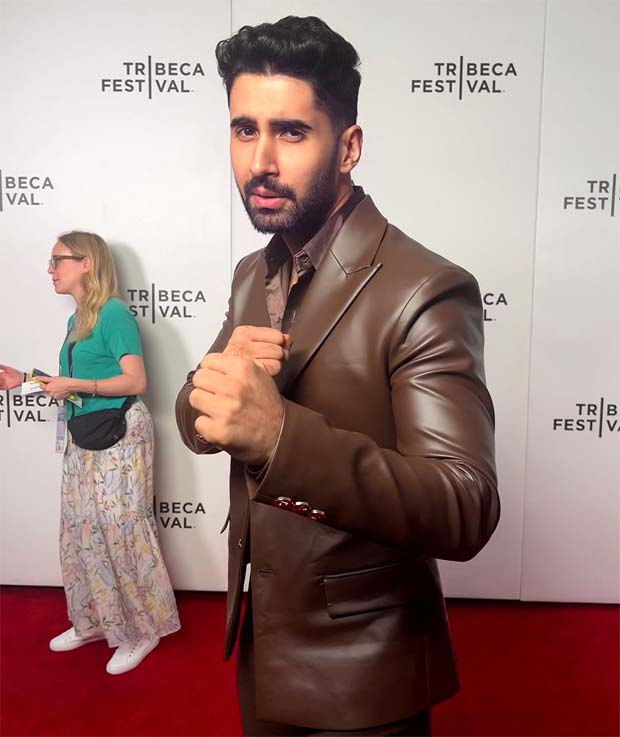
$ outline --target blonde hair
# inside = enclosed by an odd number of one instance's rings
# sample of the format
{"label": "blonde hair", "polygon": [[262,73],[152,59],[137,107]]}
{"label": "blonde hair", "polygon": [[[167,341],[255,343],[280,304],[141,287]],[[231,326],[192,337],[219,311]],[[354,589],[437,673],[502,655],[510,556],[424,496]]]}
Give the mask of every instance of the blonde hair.
{"label": "blonde hair", "polygon": [[112,255],[105,241],[99,236],[93,233],[77,231],[72,231],[58,236],[58,241],[67,247],[72,255],[86,257],[90,260],[90,270],[84,274],[82,279],[85,295],[83,304],[78,307],[70,338],[74,342],[87,337],[96,325],[101,307],[112,297],[118,297],[118,291],[116,271]]}

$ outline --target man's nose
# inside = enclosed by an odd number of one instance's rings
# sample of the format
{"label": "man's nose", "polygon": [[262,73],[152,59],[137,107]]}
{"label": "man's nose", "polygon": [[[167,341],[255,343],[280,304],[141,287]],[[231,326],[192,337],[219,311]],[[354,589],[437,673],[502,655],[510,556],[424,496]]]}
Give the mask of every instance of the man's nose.
{"label": "man's nose", "polygon": [[257,141],[254,147],[253,154],[250,166],[250,171],[253,176],[259,176],[267,174],[276,176],[279,173],[278,170],[275,147],[270,139],[266,137],[260,137]]}

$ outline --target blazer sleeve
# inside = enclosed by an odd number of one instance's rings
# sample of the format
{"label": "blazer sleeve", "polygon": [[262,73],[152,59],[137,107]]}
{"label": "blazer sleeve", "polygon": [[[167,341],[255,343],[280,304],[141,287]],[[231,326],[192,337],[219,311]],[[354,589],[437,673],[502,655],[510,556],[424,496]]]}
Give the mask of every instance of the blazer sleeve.
{"label": "blazer sleeve", "polygon": [[459,268],[448,268],[431,276],[411,295],[394,325],[388,359],[392,409],[396,433],[396,448],[382,448],[369,436],[335,427],[327,417],[285,399],[285,419],[277,448],[260,484],[248,479],[250,497],[270,505],[280,495],[303,501],[326,514],[321,523],[418,555],[455,560],[469,560],[486,544],[498,522],[500,509],[494,461],[494,415],[492,402],[484,382],[482,305],[477,283],[471,275]]}
{"label": "blazer sleeve", "polygon": [[[200,368],[200,364],[187,374],[186,381],[177,395],[175,406],[176,421],[182,441],[189,449],[198,454],[209,454],[219,452],[220,448],[203,440],[199,437],[195,428],[195,423],[199,414],[189,403],[189,396],[194,387],[192,381],[194,373]],[[228,308],[223,325],[214,342],[206,353],[222,352],[228,343],[233,329],[230,317],[230,299]]]}
{"label": "blazer sleeve", "polygon": [[[182,441],[189,449],[198,454],[210,454],[219,452],[220,448],[201,439],[196,432],[195,423],[199,414],[189,403],[189,396],[194,387],[192,381],[193,375],[200,365],[187,374],[186,381],[177,395],[175,406],[176,421]],[[228,301],[228,307],[222,327],[215,340],[206,353],[221,353],[226,347],[234,328],[234,323],[232,317],[232,296],[235,290],[234,282],[240,266],[248,257],[244,257],[237,265],[233,274],[233,282],[231,292],[231,296]]]}

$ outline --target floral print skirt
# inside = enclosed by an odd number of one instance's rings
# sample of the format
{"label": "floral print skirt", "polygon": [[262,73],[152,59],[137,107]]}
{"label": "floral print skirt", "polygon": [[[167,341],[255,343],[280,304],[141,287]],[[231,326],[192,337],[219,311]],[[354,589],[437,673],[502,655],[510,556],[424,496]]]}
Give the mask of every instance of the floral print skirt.
{"label": "floral print skirt", "polygon": [[136,401],[126,413],[127,429],[126,436],[108,450],[96,451],[82,449],[73,443],[69,434],[63,462],[60,543],[60,557],[69,617],[78,635],[87,637],[97,631],[103,632],[109,645],[114,648],[123,642],[164,636],[178,630],[180,626],[174,595],[158,542],[153,506],[153,428],[150,414],[143,401]]}

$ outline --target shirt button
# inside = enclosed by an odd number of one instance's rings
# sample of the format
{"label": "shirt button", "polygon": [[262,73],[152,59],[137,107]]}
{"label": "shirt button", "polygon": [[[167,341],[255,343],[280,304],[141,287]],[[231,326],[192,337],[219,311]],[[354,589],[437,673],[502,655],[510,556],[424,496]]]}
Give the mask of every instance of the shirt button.
{"label": "shirt button", "polygon": [[275,499],[272,503],[272,505],[278,508],[283,509],[291,509],[293,505],[292,501],[289,497],[281,496]]}
{"label": "shirt button", "polygon": [[321,510],[315,509],[311,509],[307,514],[307,518],[311,520],[317,521],[321,521],[325,520],[326,516],[325,512]]}
{"label": "shirt button", "polygon": [[244,539],[240,538],[237,544],[239,549],[241,549],[243,546],[243,540]]}

